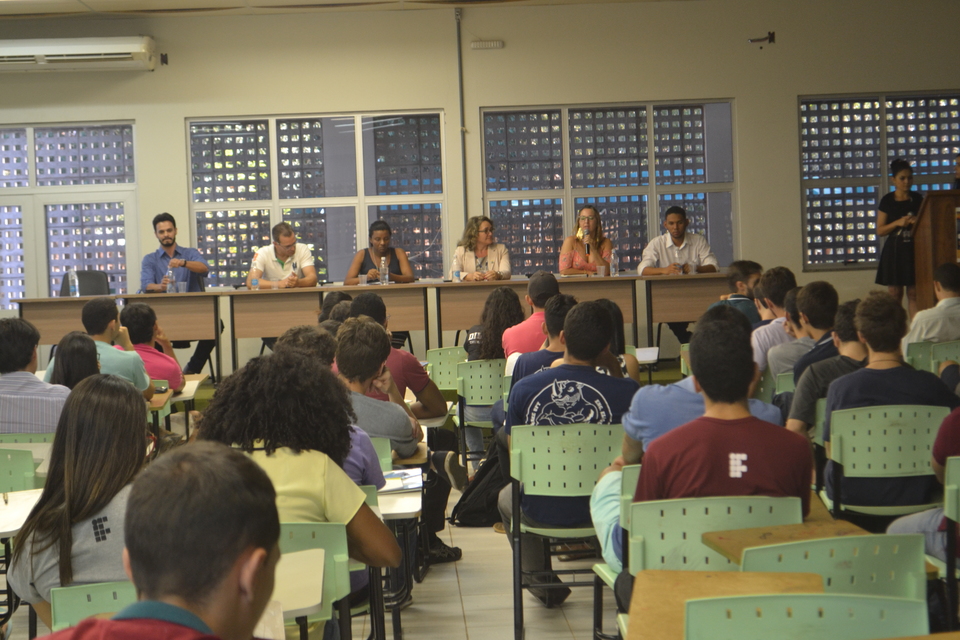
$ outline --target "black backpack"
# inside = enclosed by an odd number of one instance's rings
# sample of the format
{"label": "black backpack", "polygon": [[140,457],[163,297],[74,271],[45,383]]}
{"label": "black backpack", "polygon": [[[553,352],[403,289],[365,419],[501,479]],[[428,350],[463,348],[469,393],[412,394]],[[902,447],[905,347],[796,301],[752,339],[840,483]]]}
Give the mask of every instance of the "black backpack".
{"label": "black backpack", "polygon": [[498,505],[499,493],[510,481],[501,467],[499,448],[495,437],[485,453],[485,458],[473,479],[465,489],[460,499],[453,509],[449,521],[456,526],[473,527],[488,527],[501,521]]}

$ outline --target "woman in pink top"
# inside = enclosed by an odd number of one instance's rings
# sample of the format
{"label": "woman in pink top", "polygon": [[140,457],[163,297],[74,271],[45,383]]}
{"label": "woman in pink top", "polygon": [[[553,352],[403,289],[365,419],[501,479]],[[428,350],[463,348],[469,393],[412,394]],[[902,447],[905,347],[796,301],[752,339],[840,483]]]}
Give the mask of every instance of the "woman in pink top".
{"label": "woman in pink top", "polygon": [[611,275],[609,269],[609,261],[612,254],[612,242],[603,236],[600,214],[596,207],[587,204],[578,213],[576,232],[565,239],[561,249],[559,268],[560,274],[565,275],[592,274],[596,276],[598,267],[603,267],[607,275]]}

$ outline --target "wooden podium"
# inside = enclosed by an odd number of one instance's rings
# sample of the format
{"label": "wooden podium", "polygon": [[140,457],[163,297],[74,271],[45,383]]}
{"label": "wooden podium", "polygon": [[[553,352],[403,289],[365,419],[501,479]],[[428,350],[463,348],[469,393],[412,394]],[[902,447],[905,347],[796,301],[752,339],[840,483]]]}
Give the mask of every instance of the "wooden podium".
{"label": "wooden podium", "polygon": [[935,306],[937,302],[934,293],[933,272],[941,263],[958,263],[958,234],[957,221],[960,216],[960,190],[928,192],[922,201],[914,231],[915,253],[915,276],[918,311]]}

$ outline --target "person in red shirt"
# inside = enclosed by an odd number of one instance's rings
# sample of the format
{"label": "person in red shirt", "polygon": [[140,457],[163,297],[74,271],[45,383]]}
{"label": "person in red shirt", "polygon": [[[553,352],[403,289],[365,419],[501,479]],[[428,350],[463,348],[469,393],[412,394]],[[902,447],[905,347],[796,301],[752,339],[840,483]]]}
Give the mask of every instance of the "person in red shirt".
{"label": "person in red shirt", "polygon": [[561,292],[554,274],[543,271],[537,271],[529,279],[525,301],[532,307],[532,313],[526,320],[505,330],[502,336],[502,345],[506,359],[515,353],[521,354],[539,350],[545,342],[542,327],[544,320],[544,309],[548,300]]}

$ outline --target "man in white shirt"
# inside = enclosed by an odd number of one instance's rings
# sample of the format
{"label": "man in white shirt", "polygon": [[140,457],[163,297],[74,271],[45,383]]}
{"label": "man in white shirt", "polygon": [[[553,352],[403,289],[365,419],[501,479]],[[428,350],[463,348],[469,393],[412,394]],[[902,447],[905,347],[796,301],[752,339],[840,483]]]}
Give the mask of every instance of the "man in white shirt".
{"label": "man in white shirt", "polygon": [[317,275],[313,257],[308,246],[297,242],[296,234],[289,223],[281,222],[272,228],[273,244],[262,247],[255,252],[250,270],[246,279],[247,289],[253,289],[252,280],[256,278],[259,282],[258,289],[286,288],[303,287],[314,287],[317,283]]}
{"label": "man in white shirt", "polygon": [[906,354],[907,344],[926,341],[941,342],[960,340],[960,266],[952,263],[945,263],[936,268],[933,275],[935,293],[938,303],[932,308],[918,312],[913,319],[910,330],[902,341],[902,350]]}
{"label": "man in white shirt", "polygon": [[[707,241],[703,236],[685,233],[689,223],[686,211],[680,206],[671,206],[666,212],[663,225],[667,232],[649,242],[643,252],[641,261],[638,267],[638,275],[677,275],[691,273],[710,273],[718,271],[718,262]],[[682,344],[689,342],[691,334],[688,329],[689,322],[667,323]]]}
{"label": "man in white shirt", "polygon": [[797,287],[795,276],[787,267],[775,267],[765,272],[762,276],[759,285],[764,297],[767,309],[773,313],[776,318],[771,322],[752,331],[751,342],[754,354],[754,359],[761,373],[767,368],[767,354],[771,348],[796,339],[785,331],[784,326],[786,313],[785,304],[786,294]]}

